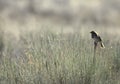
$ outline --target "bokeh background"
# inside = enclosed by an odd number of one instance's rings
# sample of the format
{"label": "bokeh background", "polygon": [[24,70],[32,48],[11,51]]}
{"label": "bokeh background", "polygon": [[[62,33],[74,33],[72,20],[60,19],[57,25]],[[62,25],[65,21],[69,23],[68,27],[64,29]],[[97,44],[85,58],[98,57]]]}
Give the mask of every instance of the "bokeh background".
{"label": "bokeh background", "polygon": [[[19,31],[17,30],[22,30],[37,29],[41,28],[44,29],[49,27],[49,29],[52,29],[53,27],[54,31],[57,27],[58,31],[60,28],[67,29],[66,31],[72,31],[76,29],[87,29],[91,30],[102,29],[109,29],[104,31],[110,31],[108,32],[115,34],[113,33],[118,33],[119,35],[120,18],[120,1],[118,0],[0,0],[0,23],[3,29],[7,29],[7,31],[9,31],[16,32],[18,35]],[[112,29],[114,29],[114,32],[113,31]]]}

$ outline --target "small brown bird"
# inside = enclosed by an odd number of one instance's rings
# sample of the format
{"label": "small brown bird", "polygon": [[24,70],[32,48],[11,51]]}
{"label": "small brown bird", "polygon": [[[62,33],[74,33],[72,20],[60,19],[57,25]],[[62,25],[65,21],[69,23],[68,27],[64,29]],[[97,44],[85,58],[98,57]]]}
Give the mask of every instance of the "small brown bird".
{"label": "small brown bird", "polygon": [[94,46],[95,50],[98,44],[99,43],[102,48],[105,48],[101,38],[95,31],[91,31],[90,34],[91,32],[91,38],[94,39]]}

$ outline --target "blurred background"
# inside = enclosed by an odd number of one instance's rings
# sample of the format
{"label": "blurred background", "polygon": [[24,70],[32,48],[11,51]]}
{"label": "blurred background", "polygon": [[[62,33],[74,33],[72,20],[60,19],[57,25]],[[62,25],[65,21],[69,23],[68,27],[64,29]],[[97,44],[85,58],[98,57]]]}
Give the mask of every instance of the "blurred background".
{"label": "blurred background", "polygon": [[52,28],[56,29],[56,27],[58,27],[57,29],[61,28],[65,29],[66,27],[69,32],[70,28],[75,29],[83,28],[84,29],[93,29],[97,28],[98,29],[102,28],[105,29],[110,29],[108,30],[114,29],[114,31],[118,32],[120,24],[120,1],[118,0],[0,0],[0,22],[1,28],[6,29],[7,29],[7,31],[17,32],[18,34],[18,30],[30,30],[42,28],[42,29],[47,28],[51,29]]}

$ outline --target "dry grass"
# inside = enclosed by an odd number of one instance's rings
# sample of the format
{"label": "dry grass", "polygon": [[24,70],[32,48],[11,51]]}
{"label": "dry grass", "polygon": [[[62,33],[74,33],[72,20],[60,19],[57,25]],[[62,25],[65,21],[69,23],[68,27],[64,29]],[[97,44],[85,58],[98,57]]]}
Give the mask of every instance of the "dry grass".
{"label": "dry grass", "polygon": [[53,32],[49,31],[43,31],[39,30],[41,31],[36,31],[25,33],[27,32],[22,32],[20,35],[20,39],[15,41],[15,37],[11,35],[8,35],[4,40],[4,50],[0,52],[3,52],[3,55],[1,59],[0,70],[0,83],[3,84],[120,84],[120,42],[119,38],[114,41],[110,41],[111,38],[108,38],[107,35],[102,34],[105,37],[104,40],[106,47],[105,49],[98,49],[99,53],[98,51],[96,55],[96,60],[94,64],[93,63],[93,47],[91,39],[90,40],[88,36],[84,37],[78,32],[74,33],[67,33],[67,34],[60,32],[62,33],[57,34]]}

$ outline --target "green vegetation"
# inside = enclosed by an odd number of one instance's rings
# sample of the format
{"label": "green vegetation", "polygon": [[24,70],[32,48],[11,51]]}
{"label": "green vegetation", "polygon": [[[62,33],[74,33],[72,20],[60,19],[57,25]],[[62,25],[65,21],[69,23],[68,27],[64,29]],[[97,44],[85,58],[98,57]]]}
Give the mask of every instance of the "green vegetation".
{"label": "green vegetation", "polygon": [[9,34],[0,41],[1,43],[3,39],[4,44],[4,48],[2,51],[3,55],[1,59],[0,60],[0,84],[120,84],[120,43],[119,39],[118,39],[114,41],[109,41],[107,40],[112,38],[107,38],[106,35],[102,35],[108,39],[103,40],[107,48],[103,49],[97,49],[96,57],[96,61],[93,65],[93,46],[92,41],[88,36],[84,37],[78,32],[74,33],[62,33],[57,34],[53,32],[49,31],[34,31],[30,32],[22,32],[20,35],[19,40],[17,39],[13,36]]}

